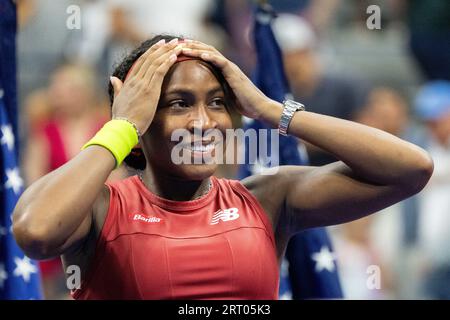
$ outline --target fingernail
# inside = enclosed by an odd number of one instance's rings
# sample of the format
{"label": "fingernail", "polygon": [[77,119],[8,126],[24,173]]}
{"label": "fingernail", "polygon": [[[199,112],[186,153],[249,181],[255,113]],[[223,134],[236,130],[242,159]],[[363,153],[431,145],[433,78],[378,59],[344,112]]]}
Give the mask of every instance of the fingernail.
{"label": "fingernail", "polygon": [[209,58],[210,55],[207,53],[202,53],[201,56],[203,58]]}
{"label": "fingernail", "polygon": [[172,54],[169,58],[170,62],[173,62],[177,60],[177,55],[176,54]]}
{"label": "fingernail", "polygon": [[155,44],[159,46],[165,43],[165,39],[162,39]]}
{"label": "fingernail", "polygon": [[113,84],[113,78],[114,77],[110,76],[110,83]]}
{"label": "fingernail", "polygon": [[191,43],[194,41],[191,39],[184,39],[184,42]]}
{"label": "fingernail", "polygon": [[174,44],[178,42],[178,38],[175,38],[170,41],[169,42],[168,44]]}

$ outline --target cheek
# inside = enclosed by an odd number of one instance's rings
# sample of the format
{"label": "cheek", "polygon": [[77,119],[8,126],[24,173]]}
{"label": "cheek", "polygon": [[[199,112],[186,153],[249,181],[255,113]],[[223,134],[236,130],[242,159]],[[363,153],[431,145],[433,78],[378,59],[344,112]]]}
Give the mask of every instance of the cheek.
{"label": "cheek", "polygon": [[157,139],[163,139],[169,137],[170,140],[171,133],[180,126],[179,121],[177,121],[176,117],[171,117],[165,114],[165,110],[157,110],[157,111],[149,129],[150,134],[154,136]]}
{"label": "cheek", "polygon": [[232,120],[231,116],[229,112],[227,112],[225,113],[216,119],[219,129],[223,130],[226,129],[231,129],[233,126]]}
{"label": "cheek", "polygon": [[160,151],[166,148],[166,146],[170,140],[171,136],[173,130],[169,126],[168,128],[167,122],[159,121],[155,118],[147,132],[149,144],[148,145],[153,152]]}

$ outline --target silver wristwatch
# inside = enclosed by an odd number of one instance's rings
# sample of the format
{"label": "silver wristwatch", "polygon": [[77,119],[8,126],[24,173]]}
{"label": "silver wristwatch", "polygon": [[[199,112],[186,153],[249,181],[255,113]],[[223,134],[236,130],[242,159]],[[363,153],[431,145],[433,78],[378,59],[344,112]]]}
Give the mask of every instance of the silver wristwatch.
{"label": "silver wristwatch", "polygon": [[289,124],[295,112],[300,111],[304,111],[305,109],[304,105],[295,101],[291,100],[285,100],[283,103],[283,110],[279,124],[278,128],[279,134],[286,136],[287,136],[287,132],[288,130]]}

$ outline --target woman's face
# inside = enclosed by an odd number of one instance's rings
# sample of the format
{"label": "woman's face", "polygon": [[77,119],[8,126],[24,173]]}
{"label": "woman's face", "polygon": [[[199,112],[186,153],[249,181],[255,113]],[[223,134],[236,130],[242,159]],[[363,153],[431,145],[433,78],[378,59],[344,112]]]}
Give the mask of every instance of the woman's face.
{"label": "woman's face", "polygon": [[[188,180],[202,180],[214,174],[218,164],[204,161],[205,157],[215,157],[216,153],[222,153],[225,148],[225,130],[232,127],[231,119],[226,107],[227,101],[220,83],[208,67],[199,60],[186,60],[175,64],[166,76],[162,87],[161,96],[156,114],[149,129],[143,137],[142,146],[148,163],[156,173],[160,172]],[[174,134],[186,134],[184,138],[174,139]],[[183,164],[176,164],[182,154],[185,160]]]}
{"label": "woman's face", "polygon": [[82,71],[77,70],[73,67],[62,67],[54,74],[52,76],[51,82],[48,90],[50,103],[55,111],[71,116],[75,116],[88,110],[92,107],[93,101],[93,96],[88,83],[88,80]]}

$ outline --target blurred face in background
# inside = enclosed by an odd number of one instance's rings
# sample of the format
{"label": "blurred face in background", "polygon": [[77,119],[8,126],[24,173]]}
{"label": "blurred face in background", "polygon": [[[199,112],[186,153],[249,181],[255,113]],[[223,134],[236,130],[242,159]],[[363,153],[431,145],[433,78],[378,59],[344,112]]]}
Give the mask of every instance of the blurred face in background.
{"label": "blurred face in background", "polygon": [[448,112],[439,118],[434,120],[429,120],[425,123],[433,136],[438,142],[444,146],[450,147],[449,145],[450,143],[450,111],[448,111]]}
{"label": "blurred face in background", "polygon": [[400,136],[406,128],[408,121],[408,109],[405,101],[398,93],[391,89],[387,88],[379,88],[374,90],[370,93],[367,105],[360,111],[355,120],[363,124],[380,129],[397,136]]}
{"label": "blurred face in background", "polygon": [[86,68],[78,66],[64,66],[56,70],[57,71],[52,75],[48,91],[49,102],[53,111],[60,115],[71,116],[77,116],[82,114],[93,106],[95,97],[94,93],[96,83],[90,70]]}

